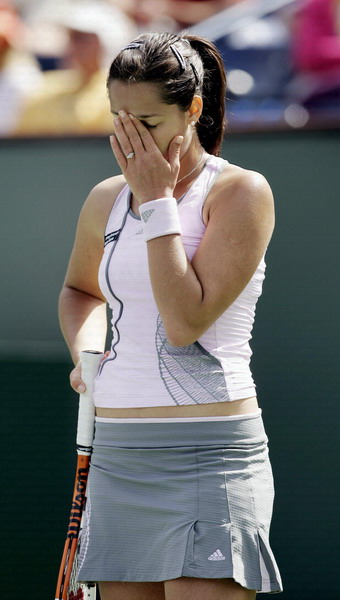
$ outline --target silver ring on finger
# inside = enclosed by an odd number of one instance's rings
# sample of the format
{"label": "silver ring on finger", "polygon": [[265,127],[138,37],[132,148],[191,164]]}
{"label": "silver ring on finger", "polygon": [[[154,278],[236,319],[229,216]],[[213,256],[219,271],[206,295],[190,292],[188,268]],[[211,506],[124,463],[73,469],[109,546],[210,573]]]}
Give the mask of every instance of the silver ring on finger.
{"label": "silver ring on finger", "polygon": [[130,153],[126,155],[127,160],[128,159],[132,159],[135,155],[135,152],[131,151]]}

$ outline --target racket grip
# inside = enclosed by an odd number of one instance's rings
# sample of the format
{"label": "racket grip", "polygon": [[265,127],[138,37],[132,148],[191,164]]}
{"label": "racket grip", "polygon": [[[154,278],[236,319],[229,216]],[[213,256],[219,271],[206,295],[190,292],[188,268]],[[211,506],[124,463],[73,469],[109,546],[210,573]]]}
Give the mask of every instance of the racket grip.
{"label": "racket grip", "polygon": [[86,391],[79,396],[78,422],[77,429],[77,446],[84,448],[91,448],[93,439],[95,412],[95,407],[93,401],[93,394],[94,380],[98,372],[99,367],[103,357],[103,353],[96,351],[83,351],[80,358],[81,362],[82,374],[81,376],[86,386]]}

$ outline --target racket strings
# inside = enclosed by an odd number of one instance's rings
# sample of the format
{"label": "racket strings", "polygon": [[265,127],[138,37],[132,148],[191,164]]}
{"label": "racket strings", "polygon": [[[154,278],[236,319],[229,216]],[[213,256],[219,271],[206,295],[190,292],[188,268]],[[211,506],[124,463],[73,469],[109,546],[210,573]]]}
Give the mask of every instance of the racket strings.
{"label": "racket strings", "polygon": [[83,600],[84,598],[83,592],[81,586],[77,580],[78,568],[78,549],[76,555],[74,559],[71,573],[68,591],[68,600]]}
{"label": "racket strings", "polygon": [[90,600],[95,599],[95,585],[91,586],[83,583],[79,583],[78,578],[78,573],[81,567],[86,554],[88,543],[89,534],[88,527],[88,522],[90,509],[91,509],[89,496],[86,497],[86,507],[83,513],[77,548],[74,558],[70,578],[68,592],[68,600]]}

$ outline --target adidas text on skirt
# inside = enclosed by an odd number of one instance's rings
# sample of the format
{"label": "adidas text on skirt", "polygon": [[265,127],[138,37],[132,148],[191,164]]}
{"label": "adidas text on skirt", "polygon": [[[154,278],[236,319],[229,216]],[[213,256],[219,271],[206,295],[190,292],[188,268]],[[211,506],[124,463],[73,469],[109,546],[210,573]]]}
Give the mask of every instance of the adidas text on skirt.
{"label": "adidas text on skirt", "polygon": [[178,578],[182,576],[204,578],[232,578],[243,587],[261,592],[278,592],[282,590],[281,579],[268,539],[274,493],[271,468],[268,456],[267,439],[263,426],[261,415],[257,414],[235,420],[221,421],[110,423],[97,422],[90,473],[85,525],[82,532],[78,579],[82,581],[100,581],[155,582]]}

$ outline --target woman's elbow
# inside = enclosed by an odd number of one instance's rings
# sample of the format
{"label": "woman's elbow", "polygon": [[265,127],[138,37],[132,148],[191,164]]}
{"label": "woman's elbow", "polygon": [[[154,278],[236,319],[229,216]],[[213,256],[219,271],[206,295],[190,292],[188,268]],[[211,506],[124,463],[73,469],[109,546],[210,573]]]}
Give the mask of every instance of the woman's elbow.
{"label": "woman's elbow", "polygon": [[175,326],[173,325],[165,328],[166,336],[168,342],[171,346],[178,347],[182,347],[187,346],[196,342],[200,336],[204,333],[204,329],[201,327],[196,327],[185,325],[179,326]]}

